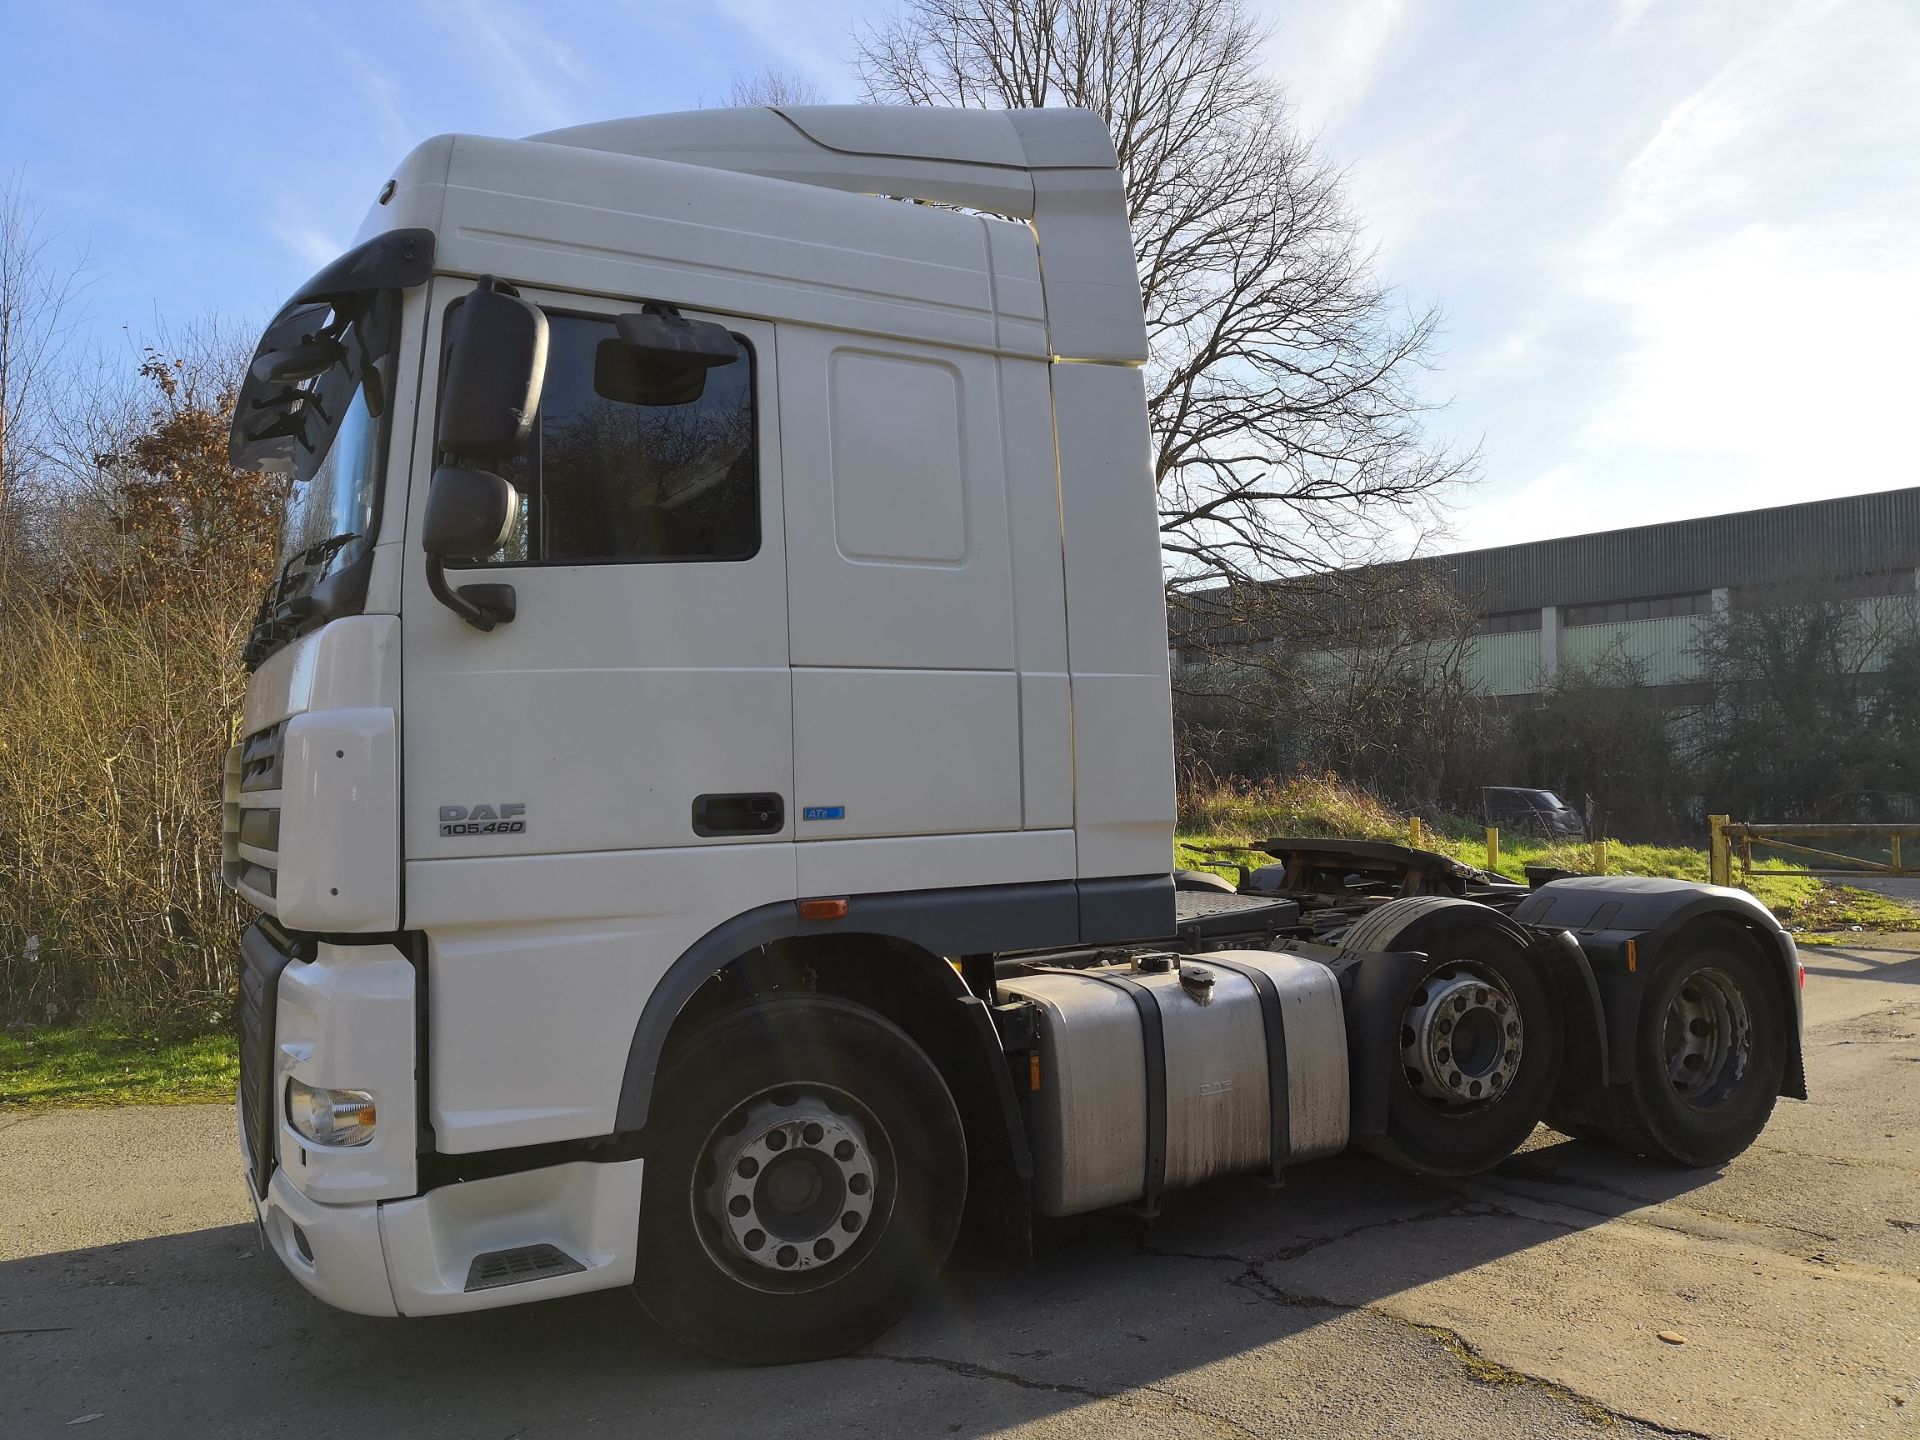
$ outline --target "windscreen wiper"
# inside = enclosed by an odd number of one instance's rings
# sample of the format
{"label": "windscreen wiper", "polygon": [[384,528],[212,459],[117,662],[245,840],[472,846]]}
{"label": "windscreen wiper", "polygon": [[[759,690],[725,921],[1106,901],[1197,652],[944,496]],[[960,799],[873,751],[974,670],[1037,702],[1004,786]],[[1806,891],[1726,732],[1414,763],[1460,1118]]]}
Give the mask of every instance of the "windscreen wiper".
{"label": "windscreen wiper", "polygon": [[256,612],[256,620],[242,654],[243,662],[250,671],[312,614],[312,598],[305,593],[289,596],[288,592],[296,580],[315,573],[317,567],[360,536],[360,532],[342,532],[306,547],[289,556],[264,594]]}

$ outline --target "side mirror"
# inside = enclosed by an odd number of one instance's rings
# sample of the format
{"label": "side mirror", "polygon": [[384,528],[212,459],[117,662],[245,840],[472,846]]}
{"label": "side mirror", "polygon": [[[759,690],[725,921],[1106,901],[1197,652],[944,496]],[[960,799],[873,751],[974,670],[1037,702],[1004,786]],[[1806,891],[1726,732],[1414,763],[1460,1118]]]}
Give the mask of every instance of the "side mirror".
{"label": "side mirror", "polygon": [[599,396],[628,404],[655,406],[687,404],[702,398],[707,371],[735,362],[741,353],[729,330],[717,323],[687,319],[671,307],[655,303],[638,312],[621,314],[616,319],[617,340],[602,341],[596,351],[594,387]]}
{"label": "side mirror", "polygon": [[617,335],[642,358],[669,363],[689,363],[705,369],[726,365],[738,358],[738,347],[726,327],[712,322],[687,319],[669,306],[649,304],[640,312],[620,314],[616,319]]}
{"label": "side mirror", "polygon": [[482,277],[475,290],[463,299],[448,321],[446,365],[439,401],[435,448],[448,462],[436,467],[430,485],[422,532],[430,588],[435,597],[476,629],[488,631],[515,618],[515,590],[505,583],[450,587],[443,570],[446,560],[480,560],[503,544],[519,508],[517,494],[508,480],[476,466],[512,459],[527,445],[539,406],[547,359],[548,327],[544,313],[491,277]]}
{"label": "side mirror", "polygon": [[323,334],[305,338],[297,344],[263,353],[255,358],[250,368],[253,378],[264,383],[296,384],[324,373],[346,356],[345,347],[334,337]]}
{"label": "side mirror", "polygon": [[429,585],[434,596],[472,626],[485,632],[514,619],[516,608],[513,587],[501,584],[471,585],[455,590],[446,581],[443,563],[449,560],[480,560],[503,544],[511,530],[518,510],[518,494],[507,480],[490,472],[445,464],[435,470],[429,488],[422,529],[422,546],[426,553]]}
{"label": "side mirror", "polygon": [[423,524],[422,545],[427,554],[440,560],[479,560],[497,550],[510,533],[516,512],[518,494],[508,481],[494,473],[445,464],[436,469],[431,480]]}
{"label": "side mirror", "polygon": [[535,306],[502,288],[490,277],[483,277],[478,287],[461,302],[449,319],[447,363],[440,396],[436,448],[468,461],[489,462],[513,458],[529,440],[543,385],[548,339],[547,317]]}

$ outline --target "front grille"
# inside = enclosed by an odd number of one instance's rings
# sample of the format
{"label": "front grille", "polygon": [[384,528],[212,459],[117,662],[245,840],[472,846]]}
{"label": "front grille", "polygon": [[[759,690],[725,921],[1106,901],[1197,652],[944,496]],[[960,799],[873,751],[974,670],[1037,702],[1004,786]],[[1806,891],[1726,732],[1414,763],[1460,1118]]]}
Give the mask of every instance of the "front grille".
{"label": "front grille", "polygon": [[258,921],[243,934],[238,1008],[240,1064],[239,1109],[249,1171],[257,1194],[264,1197],[273,1168],[277,1107],[275,1091],[274,1034],[278,979],[294,955],[291,945]]}
{"label": "front grille", "polygon": [[281,812],[276,804],[243,804],[243,797],[266,797],[282,788],[285,721],[249,734],[230,751],[227,763],[223,823],[223,879],[257,905],[276,899]]}
{"label": "front grille", "polygon": [[241,759],[242,763],[239,789],[243,793],[279,789],[281,783],[285,721],[250,734],[243,743]]}

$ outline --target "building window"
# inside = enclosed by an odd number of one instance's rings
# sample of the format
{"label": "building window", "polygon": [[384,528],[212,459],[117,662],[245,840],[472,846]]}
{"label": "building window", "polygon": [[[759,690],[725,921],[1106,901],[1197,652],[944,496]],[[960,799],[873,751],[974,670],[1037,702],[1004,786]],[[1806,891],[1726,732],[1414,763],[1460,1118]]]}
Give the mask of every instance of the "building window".
{"label": "building window", "polygon": [[1710,614],[1712,609],[1711,591],[1695,593],[1565,606],[1562,622],[1568,627],[1603,624],[1622,624],[1645,620]]}
{"label": "building window", "polygon": [[1537,609],[1493,613],[1479,618],[1476,627],[1477,633],[1490,635],[1535,631],[1541,629],[1541,612]]}

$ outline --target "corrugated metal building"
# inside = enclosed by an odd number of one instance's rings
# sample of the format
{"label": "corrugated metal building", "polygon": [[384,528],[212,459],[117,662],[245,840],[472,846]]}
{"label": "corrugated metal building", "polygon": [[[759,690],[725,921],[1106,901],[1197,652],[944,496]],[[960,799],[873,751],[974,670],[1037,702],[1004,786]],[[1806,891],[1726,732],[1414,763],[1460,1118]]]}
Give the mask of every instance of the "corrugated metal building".
{"label": "corrugated metal building", "polygon": [[[1801,595],[1853,603],[1879,621],[1876,634],[1914,624],[1920,568],[1920,486],[1897,490],[1499,547],[1407,562],[1393,570],[1412,569],[1451,592],[1480,619],[1467,660],[1467,678],[1490,697],[1518,697],[1538,693],[1563,666],[1591,667],[1612,655],[1631,659],[1648,684],[1683,687],[1700,678],[1699,641],[1715,615],[1752,605],[1790,603]],[[1175,619],[1175,667],[1205,663],[1206,647],[1181,644]],[[1358,593],[1382,578],[1375,569],[1349,572]],[[1243,631],[1225,638],[1225,649],[1264,643]]]}
{"label": "corrugated metal building", "polygon": [[1717,613],[1749,603],[1791,601],[1798,592],[1884,610],[1890,605],[1912,609],[1920,570],[1920,487],[1493,548],[1415,562],[1446,582],[1482,619],[1468,670],[1478,688],[1496,696],[1535,693],[1563,665],[1589,666],[1612,651],[1639,661],[1650,684],[1683,685],[1700,674],[1694,652],[1702,627]]}

